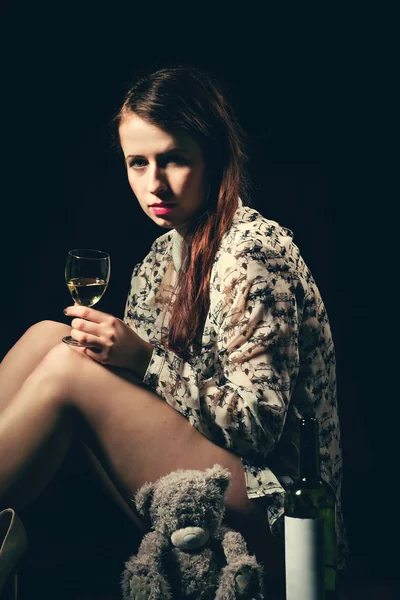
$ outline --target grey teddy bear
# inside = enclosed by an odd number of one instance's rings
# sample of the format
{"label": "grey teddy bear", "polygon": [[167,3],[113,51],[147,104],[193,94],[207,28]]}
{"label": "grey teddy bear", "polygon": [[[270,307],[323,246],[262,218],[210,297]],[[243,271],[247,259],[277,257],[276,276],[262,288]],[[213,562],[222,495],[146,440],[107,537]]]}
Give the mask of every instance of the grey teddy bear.
{"label": "grey teddy bear", "polygon": [[224,498],[231,476],[229,471],[217,464],[207,470],[177,470],[151,483],[144,484],[134,496],[137,510],[151,522],[151,530],[142,539],[137,553],[126,562],[121,581],[123,600],[263,600],[263,572],[255,557],[249,554],[245,541],[240,533],[222,525],[225,507]]}

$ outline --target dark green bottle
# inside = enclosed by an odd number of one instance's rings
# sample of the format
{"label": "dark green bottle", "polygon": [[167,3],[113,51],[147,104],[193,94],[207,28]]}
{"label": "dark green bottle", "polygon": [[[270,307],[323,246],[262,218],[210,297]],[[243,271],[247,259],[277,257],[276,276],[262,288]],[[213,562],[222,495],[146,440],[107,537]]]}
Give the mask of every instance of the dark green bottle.
{"label": "dark green bottle", "polygon": [[285,550],[286,572],[286,590],[287,600],[332,600],[336,598],[337,578],[336,566],[337,558],[336,519],[336,497],[330,485],[321,479],[320,466],[318,423],[314,417],[300,419],[299,479],[286,490],[284,506],[285,516]]}

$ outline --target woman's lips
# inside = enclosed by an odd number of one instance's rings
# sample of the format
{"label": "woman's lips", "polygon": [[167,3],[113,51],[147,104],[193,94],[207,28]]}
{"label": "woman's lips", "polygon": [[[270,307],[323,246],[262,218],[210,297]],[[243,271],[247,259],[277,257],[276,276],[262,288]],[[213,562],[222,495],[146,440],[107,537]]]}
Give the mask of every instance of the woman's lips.
{"label": "woman's lips", "polygon": [[163,205],[153,205],[149,207],[152,212],[157,215],[163,215],[169,213],[175,206],[175,204],[165,204]]}

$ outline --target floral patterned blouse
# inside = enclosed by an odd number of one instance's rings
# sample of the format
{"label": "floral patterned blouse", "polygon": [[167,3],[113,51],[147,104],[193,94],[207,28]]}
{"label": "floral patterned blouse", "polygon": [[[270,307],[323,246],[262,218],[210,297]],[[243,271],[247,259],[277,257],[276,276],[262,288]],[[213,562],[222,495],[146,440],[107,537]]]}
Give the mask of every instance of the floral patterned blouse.
{"label": "floral patterned blouse", "polygon": [[240,201],[230,228],[224,236],[214,262],[210,283],[210,305],[203,332],[200,354],[185,361],[164,346],[180,265],[180,237],[174,229],[156,238],[144,260],[134,268],[123,320],[155,348],[143,381],[169,404],[187,418],[192,425],[215,443],[238,454],[243,461],[249,498],[268,497],[267,514],[271,530],[276,535],[282,536],[284,490],[298,474],[298,419],[303,416],[316,416],[319,422],[321,475],[335,490],[338,502],[338,530],[339,556],[343,555],[346,545],[340,502],[342,471],[342,462],[336,393],[335,353],[327,313],[316,284],[296,245],[291,231],[268,219]]}

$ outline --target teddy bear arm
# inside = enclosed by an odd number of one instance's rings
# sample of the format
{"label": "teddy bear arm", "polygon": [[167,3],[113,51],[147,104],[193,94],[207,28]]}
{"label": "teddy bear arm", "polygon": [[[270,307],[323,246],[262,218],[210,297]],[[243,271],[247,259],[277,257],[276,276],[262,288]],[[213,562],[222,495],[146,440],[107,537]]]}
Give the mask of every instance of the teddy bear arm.
{"label": "teddy bear arm", "polygon": [[242,556],[247,557],[248,555],[248,550],[246,542],[243,536],[239,532],[231,530],[226,527],[221,527],[219,534],[221,537],[221,542],[227,562],[228,564],[234,560]]}
{"label": "teddy bear arm", "polygon": [[215,596],[215,600],[262,600],[264,597],[263,578],[263,570],[262,566],[258,564],[255,557],[249,553],[245,539],[239,532],[232,530],[222,525],[218,534],[223,536],[221,544],[224,551],[227,564],[223,569],[221,575],[218,588]]}
{"label": "teddy bear arm", "polygon": [[143,538],[140,544],[137,555],[138,558],[144,558],[148,564],[151,563],[156,564],[159,569],[162,565],[162,557],[165,553],[168,547],[168,539],[159,532],[153,531],[146,534]]}

